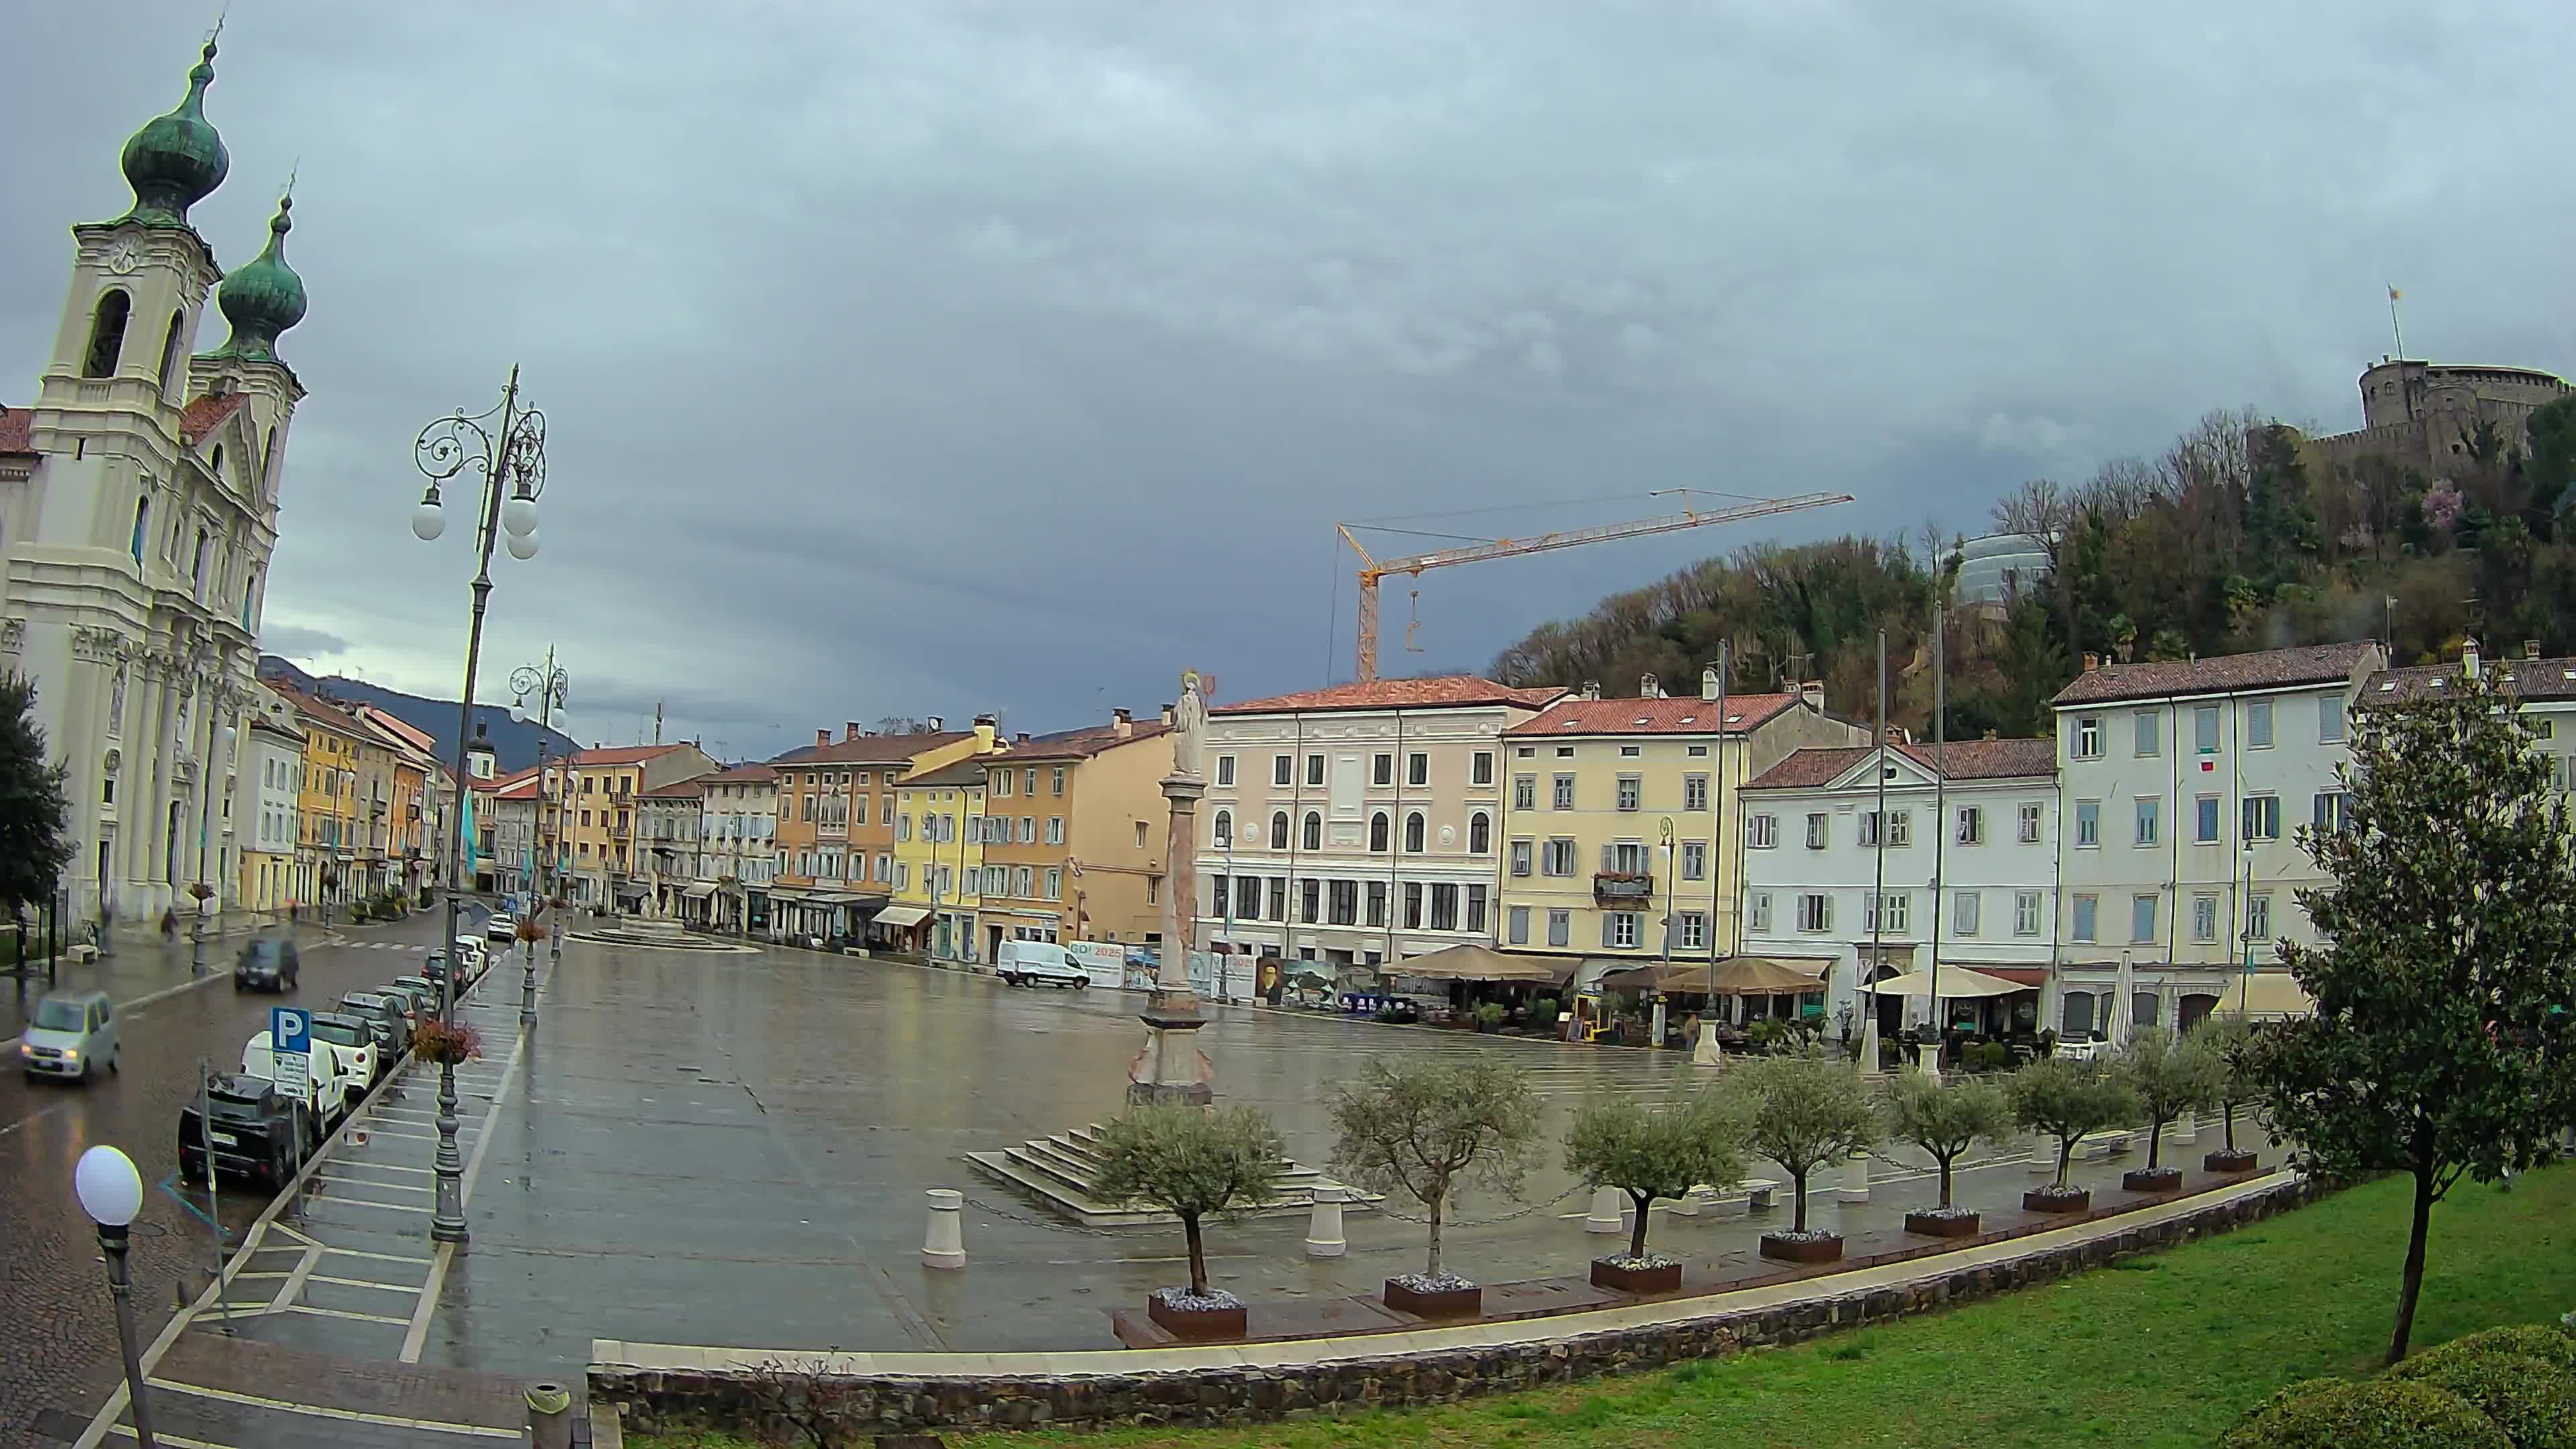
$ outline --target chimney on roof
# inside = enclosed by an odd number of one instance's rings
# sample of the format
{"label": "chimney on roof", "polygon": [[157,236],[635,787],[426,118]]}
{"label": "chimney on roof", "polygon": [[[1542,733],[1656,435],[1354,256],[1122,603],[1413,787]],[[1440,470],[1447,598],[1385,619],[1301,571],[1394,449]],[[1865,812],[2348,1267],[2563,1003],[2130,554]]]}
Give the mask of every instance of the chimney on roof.
{"label": "chimney on roof", "polygon": [[862,737],[861,725],[855,721],[845,721],[844,742],[854,741]]}
{"label": "chimney on roof", "polygon": [[2464,641],[2462,656],[2462,666],[2465,677],[2470,680],[2477,680],[2481,674],[2481,660],[2478,642],[2473,636]]}
{"label": "chimney on roof", "polygon": [[1821,681],[1805,681],[1798,685],[1798,693],[1805,703],[1821,713],[1825,707],[1825,696],[1824,687]]}
{"label": "chimney on roof", "polygon": [[923,725],[927,733],[939,733],[944,732],[944,716],[932,715],[926,718]]}
{"label": "chimney on roof", "polygon": [[1654,699],[1663,697],[1658,677],[1652,673],[1645,673],[1640,677],[1639,694],[1640,699]]}
{"label": "chimney on roof", "polygon": [[1113,709],[1113,733],[1119,738],[1131,738],[1133,733],[1133,721],[1131,712],[1128,708],[1121,707]]}
{"label": "chimney on roof", "polygon": [[1172,727],[1176,723],[1175,705],[1171,703],[1166,703],[1161,706],[1159,714],[1161,724],[1167,728]]}
{"label": "chimney on roof", "polygon": [[820,747],[830,745],[831,739],[827,728],[818,728],[816,732],[816,745]]}
{"label": "chimney on roof", "polygon": [[1016,733],[1013,741],[1015,745],[1027,745],[1031,739],[1031,735],[1026,731]]}
{"label": "chimney on roof", "polygon": [[2541,641],[2535,638],[2525,640],[2523,646],[2524,651],[2523,657],[2528,660],[2537,660],[2542,657],[2541,652]]}
{"label": "chimney on roof", "polygon": [[2101,666],[2101,656],[2097,652],[2087,651],[2082,655],[2083,665],[2083,672],[2087,674],[2098,671]]}
{"label": "chimney on roof", "polygon": [[1990,728],[1983,732],[1982,738],[1987,741],[1995,741],[1998,737],[1997,730]]}
{"label": "chimney on roof", "polygon": [[1716,702],[1720,696],[1720,677],[1714,666],[1703,670],[1700,681],[1700,698],[1707,702]]}
{"label": "chimney on roof", "polygon": [[1601,686],[1597,680],[1585,680],[1581,688],[1580,697],[1588,701],[1598,701],[1601,697]]}

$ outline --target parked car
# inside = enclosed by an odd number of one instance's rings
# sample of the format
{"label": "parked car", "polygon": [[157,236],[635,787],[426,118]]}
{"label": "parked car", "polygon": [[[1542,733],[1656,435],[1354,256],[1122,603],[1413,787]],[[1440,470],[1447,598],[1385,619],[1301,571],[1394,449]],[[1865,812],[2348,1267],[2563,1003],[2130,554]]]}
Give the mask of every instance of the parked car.
{"label": "parked car", "polygon": [[373,1030],[380,1058],[390,1068],[409,1051],[411,1040],[412,1016],[409,998],[392,993],[361,993],[345,995],[339,1004],[339,1013],[361,1019]]}
{"label": "parked car", "polygon": [[485,937],[492,941],[508,942],[515,940],[516,919],[508,912],[496,911],[488,919],[485,925]]}
{"label": "parked car", "polygon": [[[431,983],[434,989],[444,991],[450,962],[446,952],[434,951],[427,954],[423,962],[422,977]],[[460,992],[470,983],[460,979],[455,988]]]}
{"label": "parked car", "polygon": [[1002,942],[995,973],[1012,986],[1060,986],[1081,989],[1089,985],[1089,973],[1058,943],[1024,940]]}
{"label": "parked car", "polygon": [[424,976],[396,978],[388,984],[386,991],[407,998],[412,1004],[411,1016],[414,1022],[437,1014],[441,1007],[441,990],[437,982]]}
{"label": "parked car", "polygon": [[232,973],[235,991],[264,990],[282,994],[296,989],[300,983],[300,956],[294,940],[284,933],[272,932],[258,935],[243,944]]}
{"label": "parked car", "polygon": [[317,1055],[326,1049],[338,1057],[349,1078],[347,1090],[353,1104],[390,1069],[390,1062],[378,1049],[375,1034],[367,1021],[346,1014],[316,1012],[311,1019],[310,1035]]}
{"label": "parked car", "polygon": [[70,1077],[86,1082],[102,1064],[111,1074],[119,1070],[118,1029],[111,1000],[102,990],[48,994],[37,1002],[21,1039],[19,1053],[23,1072],[31,1079],[40,1076]]}
{"label": "parked car", "polygon": [[469,986],[480,979],[488,967],[489,958],[483,941],[471,935],[460,935],[454,940],[451,956],[462,965],[463,971],[460,981]]}
{"label": "parked car", "polygon": [[294,1098],[278,1091],[270,1081],[247,1075],[223,1074],[212,1077],[203,1099],[192,1095],[181,1110],[178,1128],[178,1163],[183,1182],[204,1183],[209,1148],[217,1176],[248,1177],[274,1188],[284,1188],[310,1154],[313,1134],[308,1113]]}
{"label": "parked car", "polygon": [[[351,1103],[365,1093],[362,1079],[353,1079],[336,1052],[317,1039],[308,1055],[308,1070],[304,1101],[316,1137],[327,1131],[345,1115]],[[245,1042],[240,1074],[275,1084],[276,1074],[271,1034],[265,1028]]]}

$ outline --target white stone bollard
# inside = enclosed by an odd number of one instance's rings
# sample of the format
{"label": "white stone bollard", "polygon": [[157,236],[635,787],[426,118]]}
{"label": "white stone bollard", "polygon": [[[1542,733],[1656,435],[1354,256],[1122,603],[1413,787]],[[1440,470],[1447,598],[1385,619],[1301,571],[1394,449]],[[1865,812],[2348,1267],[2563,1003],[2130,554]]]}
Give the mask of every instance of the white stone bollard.
{"label": "white stone bollard", "polygon": [[940,1269],[959,1269],[965,1267],[966,1259],[962,1238],[962,1193],[956,1190],[933,1189],[925,1191],[928,1202],[928,1222],[922,1255],[925,1266]]}
{"label": "white stone bollard", "polygon": [[2029,1161],[2028,1166],[2029,1175],[2033,1177],[2055,1177],[2058,1144],[2054,1138],[2044,1133],[2031,1133],[2028,1138]]}
{"label": "white stone bollard", "polygon": [[1340,1187],[1319,1185],[1312,1190],[1310,1222],[1304,1246],[1306,1255],[1315,1258],[1341,1257],[1347,1252],[1343,1224],[1344,1203],[1346,1190]]}
{"label": "white stone bollard", "polygon": [[1669,1211],[1673,1215],[1698,1217],[1700,1210],[1700,1190],[1695,1187],[1688,1190],[1679,1198],[1663,1200],[1671,1204]]}
{"label": "white stone bollard", "polygon": [[2178,1117],[2169,1140],[2176,1145],[2189,1145],[2196,1142],[2197,1134],[2197,1112],[2187,1110]]}
{"label": "white stone bollard", "polygon": [[1586,1233],[1619,1234],[1626,1231],[1625,1214],[1629,1205],[1628,1195],[1620,1189],[1613,1187],[1601,1187],[1595,1191],[1585,1223]]}
{"label": "white stone bollard", "polygon": [[1869,1194],[1869,1154],[1865,1151],[1855,1151],[1845,1163],[1838,1195],[1841,1202],[1848,1203],[1867,1202]]}

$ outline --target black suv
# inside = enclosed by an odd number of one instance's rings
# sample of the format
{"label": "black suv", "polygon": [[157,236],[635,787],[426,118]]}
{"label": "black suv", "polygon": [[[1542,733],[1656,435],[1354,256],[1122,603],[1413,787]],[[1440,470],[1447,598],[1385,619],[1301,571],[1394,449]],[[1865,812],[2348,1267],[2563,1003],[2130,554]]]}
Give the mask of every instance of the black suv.
{"label": "black suv", "polygon": [[181,1111],[177,1139],[181,1181],[203,1184],[210,1144],[217,1176],[247,1177],[277,1189],[286,1186],[309,1154],[309,1116],[298,1102],[276,1091],[267,1080],[243,1075],[222,1074],[212,1077],[203,1102],[211,1107],[211,1124],[201,1116],[201,1098],[190,1097]]}
{"label": "black suv", "polygon": [[296,990],[300,979],[300,958],[294,941],[286,935],[272,933],[255,937],[244,944],[234,966],[233,981],[236,991],[255,989],[281,993]]}

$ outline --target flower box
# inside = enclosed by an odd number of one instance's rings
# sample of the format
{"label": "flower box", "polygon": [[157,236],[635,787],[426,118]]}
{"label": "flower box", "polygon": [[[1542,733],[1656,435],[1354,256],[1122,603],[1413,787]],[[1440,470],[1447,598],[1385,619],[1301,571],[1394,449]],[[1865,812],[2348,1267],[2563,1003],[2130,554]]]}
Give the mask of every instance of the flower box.
{"label": "flower box", "polygon": [[2058,1214],[2082,1213],[2089,1210],[2090,1198],[2089,1190],[2077,1188],[2061,1189],[2046,1187],[2025,1192],[2021,1203],[2025,1211]]}
{"label": "flower box", "polygon": [[2179,1168],[2169,1167],[2131,1169],[2123,1174],[2122,1190],[2138,1193],[2165,1193],[2178,1191],[2182,1184],[2182,1173]]}
{"label": "flower box", "polygon": [[1759,1250],[1761,1256],[1772,1260],[1803,1264],[1829,1263],[1840,1260],[1844,1252],[1844,1240],[1840,1234],[1811,1232],[1804,1234],[1784,1232],[1762,1234]]}
{"label": "flower box", "polygon": [[1410,1274],[1390,1278],[1384,1281],[1383,1301],[1388,1308],[1431,1318],[1472,1317],[1481,1313],[1481,1287],[1448,1274],[1441,1281]]}
{"label": "flower box", "polygon": [[1156,1289],[1148,1298],[1149,1319],[1178,1338],[1201,1342],[1243,1339],[1247,1332],[1247,1314],[1243,1303],[1232,1294],[1217,1290],[1204,1298],[1194,1298],[1183,1289]]}
{"label": "flower box", "polygon": [[2256,1153],[2242,1149],[2221,1149],[2207,1154],[2204,1159],[2204,1170],[2214,1173],[2238,1174],[2253,1171],[2259,1166],[2259,1159]]}
{"label": "flower box", "polygon": [[1590,1281],[1594,1287],[1635,1294],[1657,1294],[1677,1291],[1681,1284],[1683,1267],[1680,1261],[1651,1255],[1648,1259],[1638,1260],[1621,1257],[1596,1258],[1590,1263]]}
{"label": "flower box", "polygon": [[1976,1236],[1980,1230],[1980,1215],[1974,1212],[1935,1210],[1909,1211],[1904,1218],[1904,1231],[1911,1234],[1944,1238],[1962,1238]]}

